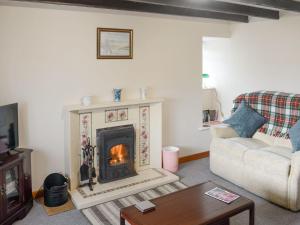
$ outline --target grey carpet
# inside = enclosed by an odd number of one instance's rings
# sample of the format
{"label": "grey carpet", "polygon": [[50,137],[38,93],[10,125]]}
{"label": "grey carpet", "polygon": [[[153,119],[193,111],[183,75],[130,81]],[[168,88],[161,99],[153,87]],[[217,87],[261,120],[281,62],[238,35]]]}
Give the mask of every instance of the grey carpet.
{"label": "grey carpet", "polygon": [[[203,159],[181,165],[178,175],[182,178],[181,181],[188,185],[192,185],[211,180],[220,185],[221,185],[255,201],[256,207],[256,225],[300,225],[300,213],[295,213],[277,206],[238,187],[212,174],[209,170],[209,159]],[[35,203],[33,208],[27,216],[21,221],[16,222],[15,225],[90,225],[88,221],[80,211],[75,210],[67,212],[54,216],[48,217],[41,206]],[[248,225],[248,212],[244,212],[236,216],[231,219],[231,225]]]}
{"label": "grey carpet", "polygon": [[[150,200],[174,192],[187,188],[188,186],[178,181],[164,185],[151,189],[132,195],[104,203],[82,210],[83,213],[89,220],[93,225],[120,225],[120,209],[126,207],[137,204],[137,203],[146,200]],[[130,223],[125,223],[128,224]]]}

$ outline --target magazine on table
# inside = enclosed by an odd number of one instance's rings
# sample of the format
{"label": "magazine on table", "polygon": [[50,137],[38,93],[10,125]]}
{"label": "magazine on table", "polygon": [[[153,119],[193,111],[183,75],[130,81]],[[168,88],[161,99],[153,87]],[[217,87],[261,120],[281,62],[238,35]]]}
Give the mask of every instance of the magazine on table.
{"label": "magazine on table", "polygon": [[148,200],[144,201],[142,201],[136,204],[135,206],[139,211],[144,213],[145,212],[151,211],[151,210],[155,209],[156,205],[151,202]]}
{"label": "magazine on table", "polygon": [[204,193],[207,195],[229,204],[230,203],[239,198],[241,196],[232,193],[220,188],[217,187],[213,189],[206,192]]}

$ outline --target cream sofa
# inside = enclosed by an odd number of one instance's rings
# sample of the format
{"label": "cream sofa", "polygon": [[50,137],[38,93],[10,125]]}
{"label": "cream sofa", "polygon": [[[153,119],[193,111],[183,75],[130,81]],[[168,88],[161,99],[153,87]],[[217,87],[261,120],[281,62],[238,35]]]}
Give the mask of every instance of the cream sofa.
{"label": "cream sofa", "polygon": [[280,138],[257,132],[252,138],[240,138],[237,134],[229,125],[218,125],[211,128],[213,138],[210,149],[210,168],[212,172],[253,193],[279,205],[297,212],[300,208],[300,152],[292,153],[292,147],[289,139]]}

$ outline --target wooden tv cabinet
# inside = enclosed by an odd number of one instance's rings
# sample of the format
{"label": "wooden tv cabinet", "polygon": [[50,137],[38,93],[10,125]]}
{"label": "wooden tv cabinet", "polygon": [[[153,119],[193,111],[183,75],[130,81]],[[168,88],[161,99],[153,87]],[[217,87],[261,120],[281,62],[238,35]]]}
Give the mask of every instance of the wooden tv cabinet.
{"label": "wooden tv cabinet", "polygon": [[32,193],[31,172],[31,149],[18,149],[12,151],[8,154],[1,154],[0,157],[0,225],[11,225],[15,221],[24,218],[29,211],[33,205]]}

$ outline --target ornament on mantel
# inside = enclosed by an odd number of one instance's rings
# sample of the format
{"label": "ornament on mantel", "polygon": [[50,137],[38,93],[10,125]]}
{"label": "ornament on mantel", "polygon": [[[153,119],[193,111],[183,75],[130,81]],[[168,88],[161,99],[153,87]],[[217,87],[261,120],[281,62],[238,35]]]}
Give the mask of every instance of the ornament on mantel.
{"label": "ornament on mantel", "polygon": [[84,106],[88,106],[92,104],[92,96],[83,96],[81,99],[81,105]]}
{"label": "ornament on mantel", "polygon": [[140,89],[140,99],[142,100],[146,100],[148,97],[148,89],[149,91],[148,87],[143,87],[141,88]]}
{"label": "ornament on mantel", "polygon": [[116,102],[121,102],[122,92],[122,88],[114,88],[113,91],[113,101]]}

